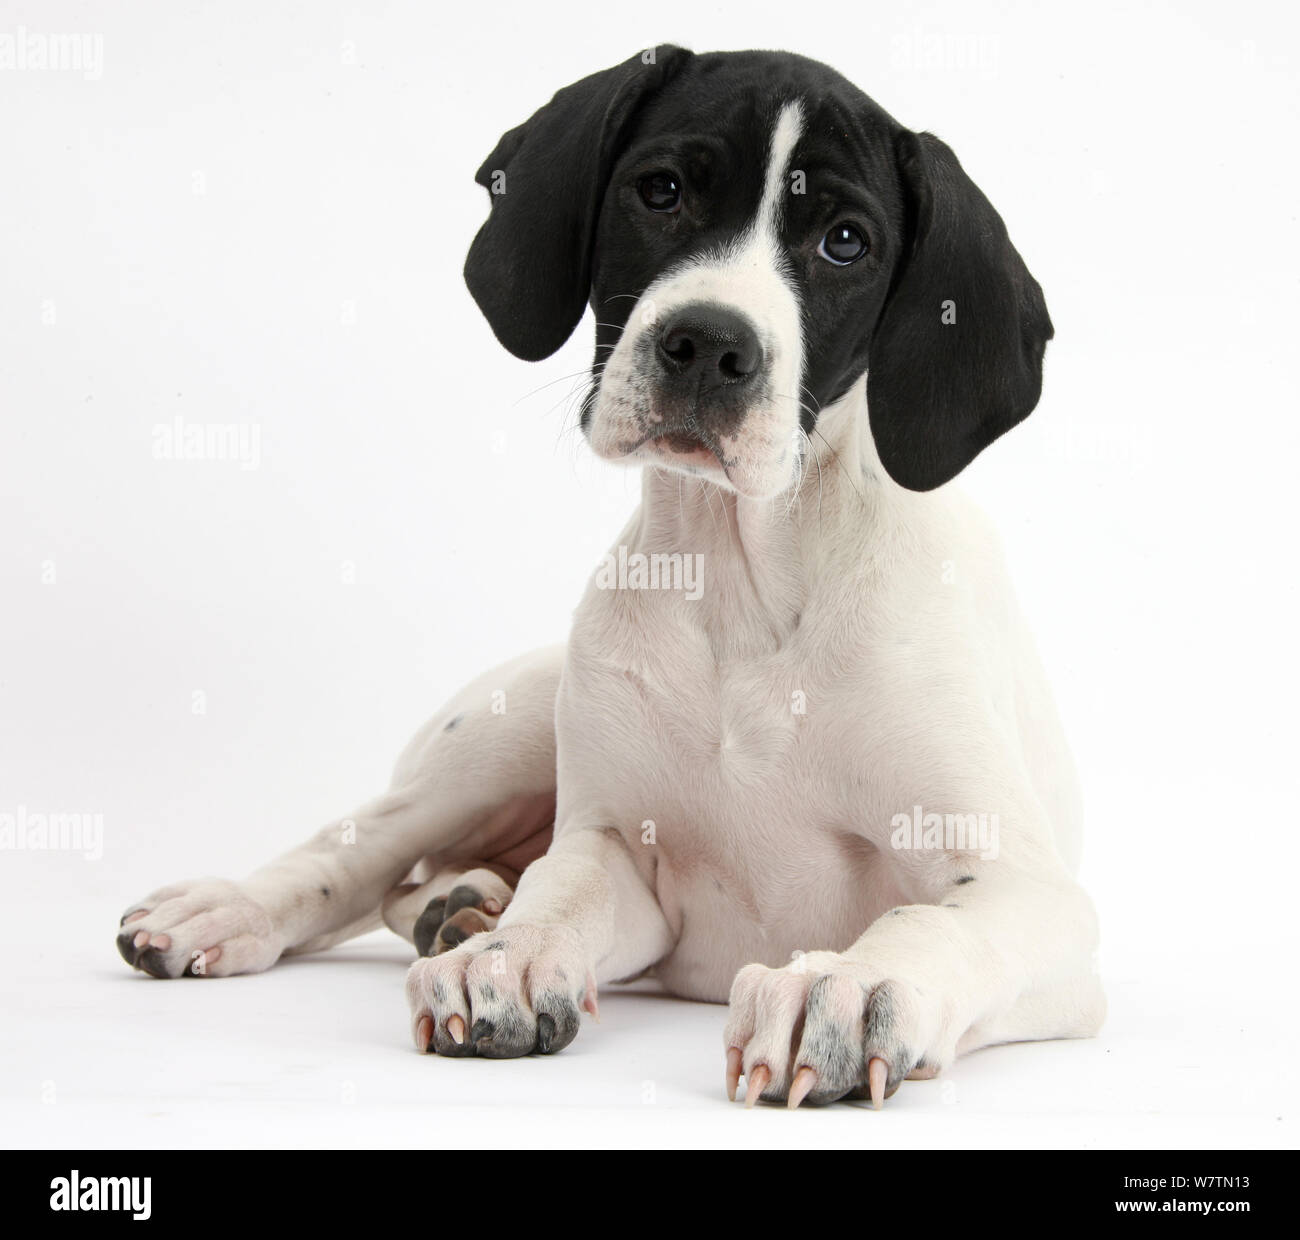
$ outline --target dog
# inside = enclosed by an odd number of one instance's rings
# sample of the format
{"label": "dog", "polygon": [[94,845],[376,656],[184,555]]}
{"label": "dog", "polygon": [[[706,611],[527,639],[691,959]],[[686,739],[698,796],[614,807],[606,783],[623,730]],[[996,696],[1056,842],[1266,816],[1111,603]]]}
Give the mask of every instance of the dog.
{"label": "dog", "polygon": [[[247,973],[386,924],[420,951],[406,982],[416,1048],[439,1055],[505,1058],[561,1051],[597,1009],[597,986],[652,972],[673,995],[730,1004],[723,1045],[727,1095],[796,1105],[889,1097],[904,1079],[934,1077],[964,1052],[998,1042],[1094,1035],[1106,1009],[1094,962],[1098,928],[1091,901],[1075,880],[1081,828],[1077,779],[1046,683],[988,524],[950,482],[974,457],[1036,407],[1051,324],[1040,287],[1009,240],[1003,221],[942,140],[906,129],[833,69],[790,53],[699,53],[662,45],[567,87],[499,142],[476,175],[492,205],[464,266],[469,289],[504,348],[529,361],[554,354],[593,307],[596,351],[580,427],[598,457],[642,469],[642,503],[582,598],[567,646],[526,655],[473,681],[432,718],[400,757],[390,790],[239,883],[209,879],[168,886],[129,908],[117,941],[127,963],[156,977]],[[699,589],[672,588],[683,561],[700,567]]]}

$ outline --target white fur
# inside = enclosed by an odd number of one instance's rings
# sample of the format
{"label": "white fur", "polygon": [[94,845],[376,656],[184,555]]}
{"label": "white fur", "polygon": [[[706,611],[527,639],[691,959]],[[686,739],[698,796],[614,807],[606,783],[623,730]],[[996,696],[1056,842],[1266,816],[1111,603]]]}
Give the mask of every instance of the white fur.
{"label": "white fur", "polygon": [[[798,424],[795,399],[752,412],[725,479],[645,470],[642,505],[616,543],[631,553],[701,555],[703,592],[587,588],[567,647],[519,659],[471,683],[411,742],[388,793],[239,885],[180,884],[142,903],[129,930],[164,933],[166,970],[176,976],[196,952],[224,948],[212,973],[263,968],[282,952],[324,946],[372,925],[387,894],[390,923],[407,935],[424,897],[477,865],[519,885],[497,928],[414,966],[407,984],[417,1037],[430,1017],[441,1053],[460,1053],[444,1027],[450,1013],[512,1027],[525,1045],[542,985],[552,1003],[582,1003],[590,976],[603,983],[651,969],[677,995],[732,1003],[727,1044],[743,1054],[744,1071],[771,1070],[765,1096],[784,1097],[797,1066],[812,1065],[829,1097],[865,1070],[853,1058],[875,1053],[897,1070],[933,1075],[961,1051],[996,1041],[1091,1034],[1105,1011],[1092,960],[1098,934],[1092,907],[1072,877],[1080,851],[1080,815],[1072,767],[1040,668],[988,525],[952,485],[924,495],[902,490],[882,470],[869,432],[864,380],[819,417],[820,439],[799,473],[775,448]],[[736,298],[760,320],[790,392],[799,384],[798,310],[774,251],[779,190],[801,118],[787,107],[775,131],[766,192],[753,229],[733,252],[664,277],[645,296],[662,307],[702,295]],[[996,857],[968,847],[896,848],[896,823],[920,806],[925,813],[996,815]],[[637,413],[637,376],[619,369],[615,351],[592,436],[609,456]]]}

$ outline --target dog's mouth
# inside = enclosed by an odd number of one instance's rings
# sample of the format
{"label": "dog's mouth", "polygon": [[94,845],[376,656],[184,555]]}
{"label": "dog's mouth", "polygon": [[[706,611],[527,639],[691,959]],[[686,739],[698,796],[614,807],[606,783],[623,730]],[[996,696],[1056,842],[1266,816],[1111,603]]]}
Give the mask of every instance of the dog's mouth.
{"label": "dog's mouth", "polygon": [[633,447],[632,451],[643,450],[666,465],[696,469],[726,467],[720,452],[704,433],[682,428],[651,433]]}
{"label": "dog's mouth", "polygon": [[685,430],[679,430],[666,433],[653,438],[651,442],[661,452],[665,451],[679,457],[706,457],[717,460],[718,454],[715,448],[709,444],[702,435]]}

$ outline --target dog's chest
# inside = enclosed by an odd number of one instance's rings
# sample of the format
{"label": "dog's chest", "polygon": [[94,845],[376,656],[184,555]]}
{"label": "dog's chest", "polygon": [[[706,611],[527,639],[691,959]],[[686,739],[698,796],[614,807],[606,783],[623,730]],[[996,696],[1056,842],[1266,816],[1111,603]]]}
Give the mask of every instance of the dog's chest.
{"label": "dog's chest", "polygon": [[814,630],[786,633],[780,641],[757,627],[720,635],[683,600],[589,597],[577,617],[558,712],[561,802],[597,807],[604,824],[618,828],[680,940],[674,953],[661,967],[677,991],[715,999],[738,965],[757,958],[779,964],[812,942],[847,944],[890,898],[879,854],[863,837],[863,772],[854,724],[861,685],[817,654],[826,644]]}
{"label": "dog's chest", "polygon": [[598,597],[584,605],[572,639],[564,698],[575,709],[561,715],[560,725],[582,733],[584,746],[595,751],[607,769],[619,770],[623,808],[639,811],[660,807],[662,817],[727,818],[721,804],[749,817],[778,791],[802,781],[803,750],[813,745],[821,722],[808,711],[809,692],[818,697],[824,688],[800,637],[778,642],[751,618],[738,617],[722,632],[691,610],[708,604],[656,597]]}

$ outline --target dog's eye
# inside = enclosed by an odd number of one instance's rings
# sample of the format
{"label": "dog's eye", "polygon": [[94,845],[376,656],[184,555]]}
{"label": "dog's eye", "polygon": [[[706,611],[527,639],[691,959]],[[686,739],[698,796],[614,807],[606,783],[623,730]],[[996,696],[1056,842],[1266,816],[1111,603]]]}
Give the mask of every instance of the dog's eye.
{"label": "dog's eye", "polygon": [[859,230],[851,224],[836,224],[825,236],[819,245],[818,253],[832,263],[838,265],[849,265],[868,252],[868,243]]}
{"label": "dog's eye", "polygon": [[677,211],[681,205],[682,195],[680,183],[672,173],[660,171],[642,177],[638,184],[640,197],[647,207],[656,212],[669,213]]}

